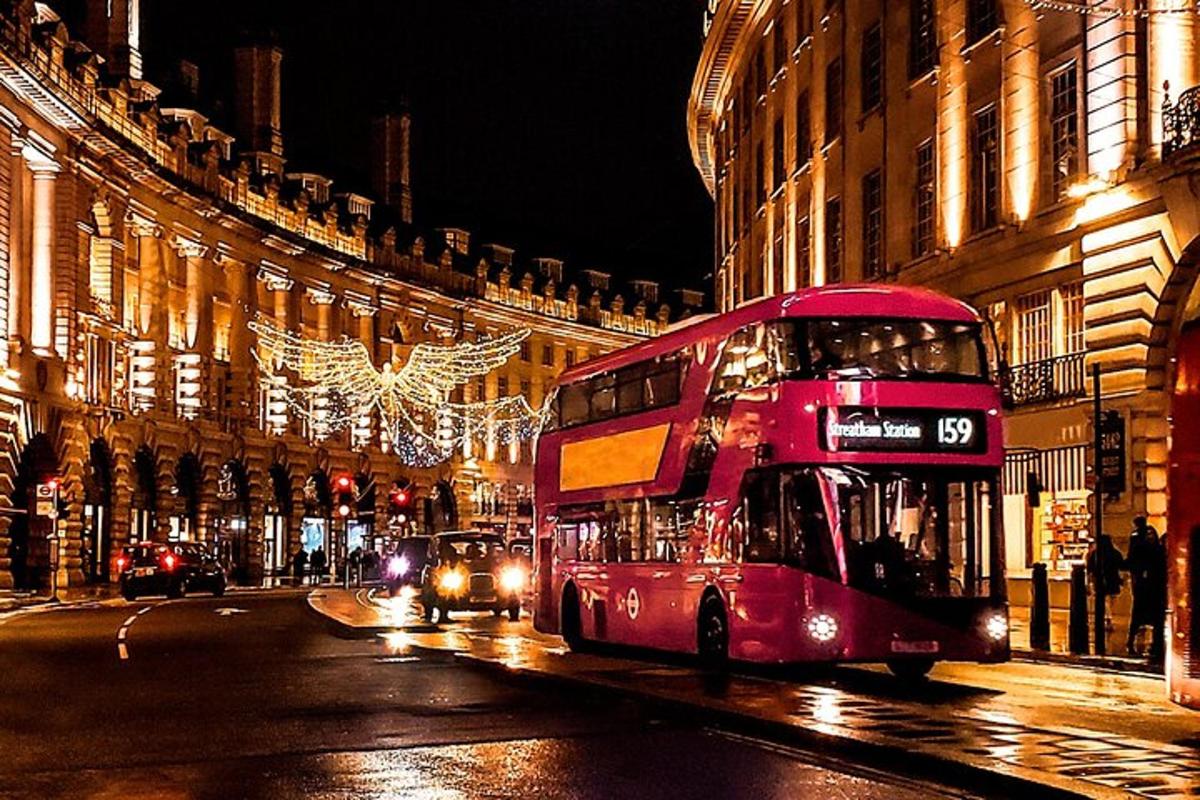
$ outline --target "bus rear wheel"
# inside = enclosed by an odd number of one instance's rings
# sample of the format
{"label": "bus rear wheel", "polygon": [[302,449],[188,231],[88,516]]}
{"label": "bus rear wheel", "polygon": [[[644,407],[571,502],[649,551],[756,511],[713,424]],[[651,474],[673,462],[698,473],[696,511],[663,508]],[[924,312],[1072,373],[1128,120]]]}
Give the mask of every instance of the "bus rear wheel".
{"label": "bus rear wheel", "polygon": [[728,655],[728,632],[727,619],[723,605],[717,597],[709,597],[702,604],[698,621],[697,638],[697,650],[702,667],[706,670],[714,672],[723,672],[727,669]]}
{"label": "bus rear wheel", "polygon": [[906,682],[917,682],[925,680],[934,665],[934,659],[906,659],[902,660],[892,660],[887,662],[888,669],[898,678]]}

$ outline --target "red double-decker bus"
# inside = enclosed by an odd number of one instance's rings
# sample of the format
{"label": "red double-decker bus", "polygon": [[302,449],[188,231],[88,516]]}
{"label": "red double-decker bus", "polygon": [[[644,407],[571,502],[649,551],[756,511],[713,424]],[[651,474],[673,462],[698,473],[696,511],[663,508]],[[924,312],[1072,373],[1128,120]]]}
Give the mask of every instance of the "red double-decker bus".
{"label": "red double-decker bus", "polygon": [[871,285],[816,288],[757,301],[732,312],[691,322],[653,340],[583,363],[561,375],[536,451],[536,629],[559,634],[574,648],[590,640],[697,654],[712,667],[731,659],[758,662],[887,662],[899,676],[922,676],[936,660],[1002,661],[1009,655],[999,483],[1003,457],[999,391],[989,378],[980,317],[966,305],[925,290]]}

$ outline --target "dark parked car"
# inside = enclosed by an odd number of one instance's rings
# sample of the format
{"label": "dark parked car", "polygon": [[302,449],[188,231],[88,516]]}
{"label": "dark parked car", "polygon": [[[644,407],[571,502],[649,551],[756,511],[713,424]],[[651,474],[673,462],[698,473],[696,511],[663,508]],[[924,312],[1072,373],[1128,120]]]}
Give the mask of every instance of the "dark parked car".
{"label": "dark parked car", "polygon": [[223,596],[226,586],[226,574],[215,556],[199,545],[187,543],[160,544],[143,543],[124,547],[117,561],[122,595],[128,600],[133,600],[142,595],[165,594],[171,598],[181,597],[188,591],[205,590],[216,596]]}
{"label": "dark parked car", "polygon": [[422,584],[422,597],[425,621],[432,622],[436,612],[439,622],[448,619],[449,612],[459,610],[491,610],[497,617],[507,611],[511,620],[519,619],[522,596],[528,584],[528,567],[510,557],[502,535],[475,531],[438,533],[430,541]]}
{"label": "dark parked car", "polygon": [[398,540],[393,551],[383,559],[382,576],[389,590],[389,594],[394,595],[404,586],[420,586],[426,563],[430,540],[430,536],[409,536]]}

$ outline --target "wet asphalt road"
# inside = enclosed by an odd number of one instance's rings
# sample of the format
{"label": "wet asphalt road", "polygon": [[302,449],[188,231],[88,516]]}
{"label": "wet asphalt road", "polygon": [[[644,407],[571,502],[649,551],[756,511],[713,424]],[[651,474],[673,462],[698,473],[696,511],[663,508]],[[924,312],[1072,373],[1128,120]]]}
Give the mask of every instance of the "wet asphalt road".
{"label": "wet asphalt road", "polygon": [[766,742],[663,717],[629,702],[599,701],[526,684],[463,665],[446,652],[394,656],[376,641],[339,639],[307,609],[301,594],[247,594],[69,609],[0,619],[0,799],[51,798],[221,798],[639,798],[916,798],[937,796],[932,788],[825,761]]}

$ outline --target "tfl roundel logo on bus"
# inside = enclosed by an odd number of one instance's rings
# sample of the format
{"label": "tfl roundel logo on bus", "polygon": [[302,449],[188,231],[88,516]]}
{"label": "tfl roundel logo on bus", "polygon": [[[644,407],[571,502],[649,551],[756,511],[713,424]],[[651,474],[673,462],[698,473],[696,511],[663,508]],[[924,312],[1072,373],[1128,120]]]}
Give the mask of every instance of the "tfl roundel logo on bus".
{"label": "tfl roundel logo on bus", "polygon": [[627,593],[625,606],[630,620],[636,620],[640,612],[640,597],[636,589],[631,587]]}

